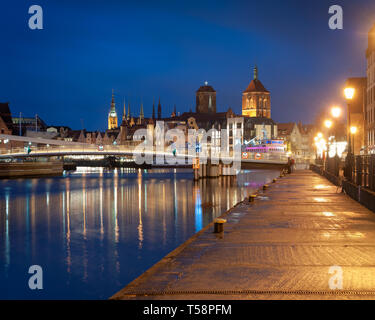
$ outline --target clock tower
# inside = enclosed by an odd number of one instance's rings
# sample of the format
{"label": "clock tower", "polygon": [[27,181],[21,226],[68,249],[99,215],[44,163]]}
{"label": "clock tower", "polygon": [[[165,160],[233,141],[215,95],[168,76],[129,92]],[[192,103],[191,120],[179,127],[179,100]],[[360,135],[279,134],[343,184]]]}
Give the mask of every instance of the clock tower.
{"label": "clock tower", "polygon": [[118,128],[118,119],[116,109],[115,110],[114,93],[112,89],[112,99],[111,104],[110,111],[108,115],[108,130],[110,130]]}

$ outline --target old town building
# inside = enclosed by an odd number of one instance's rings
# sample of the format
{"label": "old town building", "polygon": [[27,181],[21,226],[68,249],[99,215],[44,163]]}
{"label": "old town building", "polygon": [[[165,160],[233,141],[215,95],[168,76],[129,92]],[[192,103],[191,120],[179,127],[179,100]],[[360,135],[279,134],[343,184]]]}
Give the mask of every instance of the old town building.
{"label": "old town building", "polygon": [[258,70],[256,66],[254,69],[254,77],[247,88],[243,93],[242,98],[242,116],[253,117],[271,118],[271,111],[270,92],[266,89],[258,78]]}

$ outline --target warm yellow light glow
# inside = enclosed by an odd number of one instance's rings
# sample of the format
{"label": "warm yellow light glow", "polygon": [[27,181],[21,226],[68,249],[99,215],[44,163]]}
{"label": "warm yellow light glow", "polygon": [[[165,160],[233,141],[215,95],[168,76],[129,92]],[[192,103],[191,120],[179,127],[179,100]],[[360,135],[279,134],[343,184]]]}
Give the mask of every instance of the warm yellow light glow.
{"label": "warm yellow light glow", "polygon": [[323,134],[319,132],[317,135],[318,138],[322,138],[323,136]]}
{"label": "warm yellow light glow", "polygon": [[331,128],[332,126],[332,121],[330,120],[326,120],[324,123],[325,127],[327,128]]}
{"label": "warm yellow light glow", "polygon": [[353,126],[349,128],[351,129],[350,130],[351,134],[356,134],[357,130],[357,127]]}
{"label": "warm yellow light glow", "polygon": [[353,99],[355,93],[355,89],[350,87],[344,89],[344,94],[346,98],[346,99],[351,100]]}
{"label": "warm yellow light glow", "polygon": [[319,140],[318,139],[320,138],[316,137],[314,139],[315,142]]}
{"label": "warm yellow light glow", "polygon": [[317,189],[323,189],[328,187],[328,186],[320,184],[319,185],[315,185],[314,188]]}
{"label": "warm yellow light glow", "polygon": [[341,116],[342,111],[340,107],[334,107],[331,109],[331,113],[334,118],[337,118]]}

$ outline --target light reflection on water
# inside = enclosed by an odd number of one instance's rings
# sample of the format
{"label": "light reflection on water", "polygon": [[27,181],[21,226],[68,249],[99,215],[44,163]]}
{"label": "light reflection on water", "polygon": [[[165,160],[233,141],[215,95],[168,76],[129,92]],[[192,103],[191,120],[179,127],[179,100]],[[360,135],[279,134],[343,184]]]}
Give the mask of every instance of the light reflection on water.
{"label": "light reflection on water", "polygon": [[[74,173],[67,173],[64,177],[31,179],[0,180],[0,277],[1,283],[0,298],[27,299],[74,299],[107,298],[123,287],[199,230],[256,189],[278,176],[279,172],[258,170],[242,172],[239,176],[202,180],[194,184],[191,171],[158,169],[150,170],[121,169],[110,172],[98,168],[94,169],[82,169]],[[28,268],[34,264],[41,265],[44,273],[44,290],[30,291],[27,285],[29,277]]]}

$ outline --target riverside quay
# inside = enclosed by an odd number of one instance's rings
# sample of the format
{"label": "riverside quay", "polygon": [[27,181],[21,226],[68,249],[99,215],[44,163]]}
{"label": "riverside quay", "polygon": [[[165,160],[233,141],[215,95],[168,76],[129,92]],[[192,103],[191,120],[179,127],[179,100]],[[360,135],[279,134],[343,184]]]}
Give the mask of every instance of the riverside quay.
{"label": "riverside quay", "polygon": [[[43,1],[30,3],[22,0],[2,3],[0,102],[0,302],[13,310],[31,310],[17,305],[31,301],[96,301],[77,309],[97,315],[105,307],[106,316],[116,308],[128,319],[193,319],[201,317],[236,319],[245,314],[253,315],[258,304],[262,312],[284,312],[279,307],[293,300],[375,300],[375,2],[371,0],[326,2],[233,0],[171,1]],[[62,315],[71,308],[58,308]],[[314,306],[308,312],[322,311]],[[277,308],[263,306],[278,303]]]}

